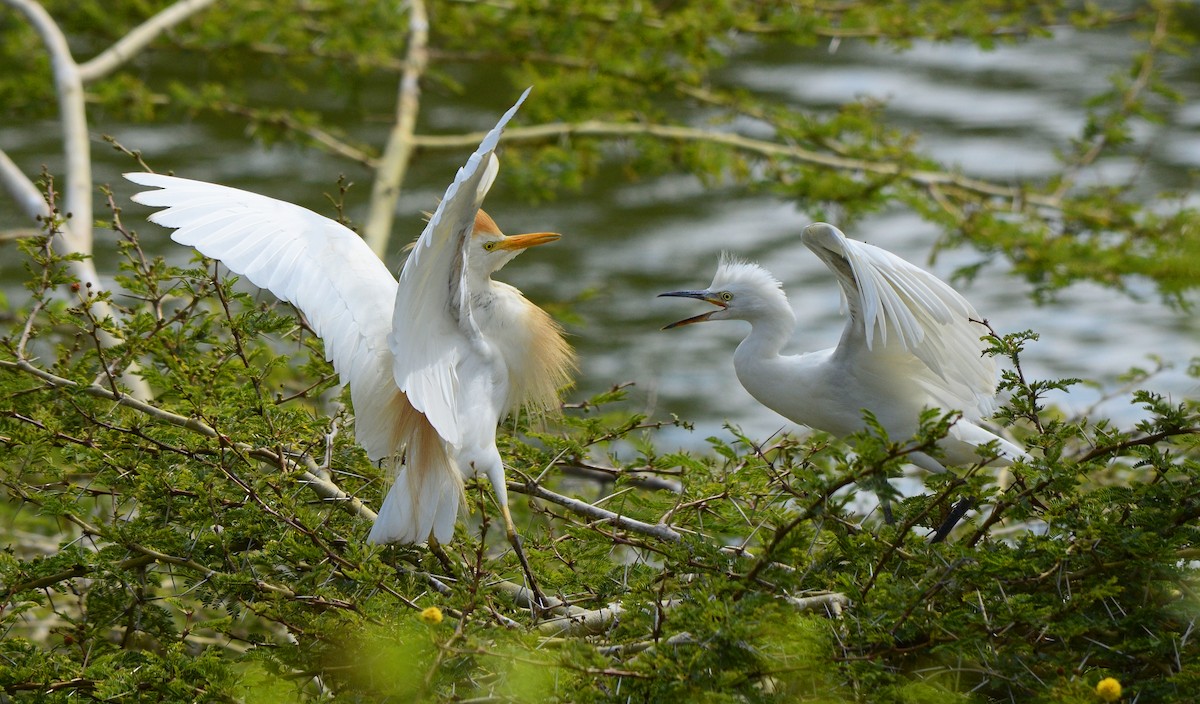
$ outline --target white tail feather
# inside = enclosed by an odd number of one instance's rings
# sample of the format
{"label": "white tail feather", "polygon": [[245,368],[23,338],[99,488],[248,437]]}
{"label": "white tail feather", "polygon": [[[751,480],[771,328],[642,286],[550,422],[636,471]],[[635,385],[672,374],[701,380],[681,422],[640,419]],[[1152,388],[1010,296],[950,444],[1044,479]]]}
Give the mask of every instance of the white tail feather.
{"label": "white tail feather", "polygon": [[380,509],[367,541],[378,544],[397,542],[416,543],[427,541],[431,534],[440,542],[449,542],[452,538],[459,507],[464,501],[464,492],[462,475],[447,451],[445,444],[430,425],[422,424],[409,436],[406,451],[406,466],[400,470]]}

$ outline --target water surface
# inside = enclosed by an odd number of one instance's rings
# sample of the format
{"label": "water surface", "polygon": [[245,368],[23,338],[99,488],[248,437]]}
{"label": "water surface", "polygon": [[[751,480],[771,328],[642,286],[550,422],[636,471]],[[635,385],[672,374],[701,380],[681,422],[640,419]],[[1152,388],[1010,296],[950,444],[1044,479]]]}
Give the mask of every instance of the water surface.
{"label": "water surface", "polygon": [[[811,216],[779,198],[751,195],[735,184],[706,189],[695,177],[675,175],[629,183],[612,167],[577,192],[531,208],[512,195],[502,173],[487,207],[507,232],[553,229],[566,234],[561,241],[518,258],[501,275],[537,302],[572,302],[578,321],[568,326],[583,363],[574,399],[632,380],[631,405],[662,419],[674,413],[696,424],[695,432],[671,431],[660,444],[697,447],[729,421],[761,439],[790,425],[742,391],[732,371],[732,351],[746,330],[743,323],[717,323],[664,332],[660,326],[698,311],[696,302],[654,298],[660,291],[707,286],[723,249],[762,263],[783,281],[799,319],[794,352],[835,345],[843,324],[836,281],[797,238]],[[844,42],[836,52],[759,49],[734,58],[719,80],[772,95],[799,107],[821,111],[861,97],[885,100],[894,123],[918,134],[923,150],[970,175],[1002,181],[1043,176],[1056,169],[1055,150],[1065,149],[1084,121],[1083,100],[1105,88],[1108,74],[1122,70],[1129,50],[1109,36],[1062,31],[1056,38],[985,52],[966,44],[919,45],[904,54]],[[1175,398],[1197,395],[1196,383],[1182,372],[1189,358],[1199,353],[1200,327],[1192,315],[1163,305],[1148,282],[1131,281],[1134,297],[1088,285],[1076,285],[1041,307],[1031,300],[1029,286],[1009,275],[1003,265],[991,264],[973,281],[958,286],[999,332],[1033,329],[1043,335],[1024,356],[1027,377],[1090,377],[1109,387],[1132,365],[1152,366],[1151,355],[1176,364],[1147,385]],[[266,150],[249,145],[242,133],[208,121],[164,126],[93,124],[93,134],[112,133],[126,146],[142,150],[154,168],[252,190],[331,213],[325,197],[340,172],[357,182],[350,215],[362,219],[370,177],[363,169],[324,155],[287,147]],[[1194,59],[1179,85],[1188,97],[1166,125],[1136,125],[1148,146],[1149,164],[1119,159],[1103,165],[1092,178],[1111,183],[1135,177],[1144,192],[1187,186],[1200,163],[1200,63]],[[969,249],[945,252],[929,263],[938,232],[908,212],[884,212],[846,229],[848,235],[881,245],[945,277],[980,257]],[[420,233],[422,210],[430,210],[469,151],[422,155],[410,172],[396,222],[395,249]],[[512,99],[490,89],[460,97],[428,94],[423,129],[440,132],[489,127]],[[61,167],[54,123],[0,127],[0,143],[26,170]],[[125,197],[135,189],[117,178],[129,165],[96,141],[97,175]],[[140,225],[144,246],[181,264],[191,256],[154,225]],[[19,298],[21,275],[11,244],[0,247],[0,282],[10,298]],[[1097,388],[1079,387],[1052,399],[1069,412],[1081,412],[1102,398]],[[1099,409],[1128,425],[1139,416],[1122,396]],[[371,124],[345,126],[361,141],[382,143],[384,126]],[[0,200],[0,228],[25,225],[9,202]],[[395,83],[379,86],[380,112],[387,112]],[[98,255],[101,271],[113,271],[111,254]],[[130,219],[145,210],[127,203]],[[395,250],[388,262],[394,269],[401,257]]]}

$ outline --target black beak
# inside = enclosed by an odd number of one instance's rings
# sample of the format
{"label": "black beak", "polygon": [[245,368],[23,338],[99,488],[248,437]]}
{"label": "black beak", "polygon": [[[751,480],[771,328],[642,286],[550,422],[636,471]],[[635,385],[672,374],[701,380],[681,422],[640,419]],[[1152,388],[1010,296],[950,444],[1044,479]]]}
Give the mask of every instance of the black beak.
{"label": "black beak", "polygon": [[[723,309],[727,307],[726,303],[713,295],[709,290],[693,290],[691,291],[678,291],[661,293],[658,297],[671,297],[692,298],[705,301]],[[669,324],[661,329],[665,330],[706,321],[719,310],[714,310]]]}

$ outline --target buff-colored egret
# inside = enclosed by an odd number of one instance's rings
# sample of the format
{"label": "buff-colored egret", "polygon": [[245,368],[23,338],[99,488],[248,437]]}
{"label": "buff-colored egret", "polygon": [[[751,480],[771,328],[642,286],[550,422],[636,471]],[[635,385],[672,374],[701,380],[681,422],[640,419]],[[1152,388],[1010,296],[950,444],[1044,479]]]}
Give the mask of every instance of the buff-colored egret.
{"label": "buff-colored egret", "polygon": [[[798,355],[780,354],[793,333],[797,321],[779,281],[762,267],[724,254],[709,289],[668,292],[659,295],[701,299],[718,308],[666,326],[670,328],[712,320],[744,320],[752,327],[733,355],[737,379],[756,400],[790,420],[841,437],[865,429],[864,410],[869,410],[894,441],[915,435],[923,409],[934,408],[963,413],[938,445],[943,460],[950,465],[971,465],[982,460],[977,448],[993,442],[997,464],[1007,464],[1026,455],[1019,447],[976,424],[995,410],[996,370],[994,359],[984,353],[986,331],[972,305],[947,284],[926,271],[881,248],[850,239],[830,224],[816,223],[806,227],[800,239],[833,271],[842,289],[850,316],[836,347]],[[942,462],[925,452],[913,452],[907,456],[916,465],[934,472],[946,471]]]}
{"label": "buff-colored egret", "polygon": [[528,89],[488,134],[449,187],[405,261],[398,281],[358,235],[340,224],[301,207],[267,197],[218,185],[148,173],[125,174],[134,183],[161,189],[135,194],[135,202],[164,209],[149,216],[151,221],[174,230],[172,240],[190,246],[298,308],[324,342],[327,357],[352,394],[356,439],[372,460],[394,462],[396,475],[368,537],[374,543],[449,541],[464,497],[463,478],[486,475],[494,491],[512,544],[536,594],[537,590],[509,511],[502,459],[496,447],[497,424],[508,411],[521,407],[547,409],[558,405],[558,389],[569,382],[576,362],[558,324],[514,288],[489,277],[526,248],[560,239],[554,232],[506,236],[480,207],[500,168],[494,152],[503,129],[528,94]]}

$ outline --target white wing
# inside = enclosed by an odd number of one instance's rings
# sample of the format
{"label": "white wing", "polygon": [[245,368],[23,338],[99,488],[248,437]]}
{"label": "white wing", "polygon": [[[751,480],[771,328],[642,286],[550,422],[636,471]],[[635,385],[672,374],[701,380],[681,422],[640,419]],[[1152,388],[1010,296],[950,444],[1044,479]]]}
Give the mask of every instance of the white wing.
{"label": "white wing", "polygon": [[149,216],[150,221],[175,230],[170,238],[222,263],[229,269],[300,309],[324,342],[326,354],[344,383],[349,382],[356,409],[356,438],[374,460],[393,453],[395,413],[384,412],[408,405],[391,378],[392,356],[387,344],[397,284],[390,272],[358,235],[338,223],[302,207],[252,193],[209,183],[149,173],[129,173],[124,176],[132,182],[161,189],[134,194],[133,200],[146,206],[166,208]]}
{"label": "white wing", "polygon": [[469,353],[489,354],[472,316],[467,281],[467,245],[473,232],[476,214],[498,171],[498,161],[494,154],[502,130],[530,92],[528,88],[485,137],[476,151],[458,172],[406,261],[399,279],[389,342],[395,359],[394,372],[395,381],[418,410],[424,413],[443,439],[457,447],[462,438],[456,397],[459,381],[456,376],[457,363]]}
{"label": "white wing", "polygon": [[980,318],[972,305],[948,285],[928,272],[883,249],[847,238],[836,227],[816,222],[805,229],[802,239],[836,274],[848,304],[850,317],[837,349],[837,355],[861,354],[864,350],[874,356],[908,353],[919,359],[937,377],[926,380],[941,404],[974,415],[989,415],[994,408],[996,373],[994,360],[983,352],[985,345],[980,339],[987,330],[971,320]]}

